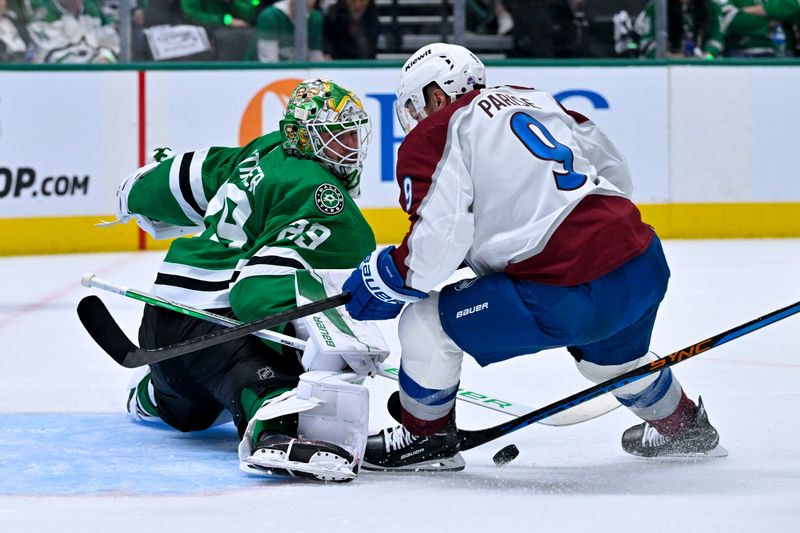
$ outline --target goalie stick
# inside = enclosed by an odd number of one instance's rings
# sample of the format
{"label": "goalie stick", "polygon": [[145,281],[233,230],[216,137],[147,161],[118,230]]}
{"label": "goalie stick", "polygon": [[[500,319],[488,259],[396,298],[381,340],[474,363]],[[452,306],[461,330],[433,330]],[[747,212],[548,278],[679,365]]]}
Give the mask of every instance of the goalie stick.
{"label": "goalie stick", "polygon": [[[113,318],[103,302],[98,298],[92,298],[83,303],[80,313],[94,316],[94,320],[83,322],[85,327],[95,341],[117,362],[125,357],[135,346],[127,337]],[[86,287],[94,287],[136,300],[225,326],[236,326],[242,324],[238,320],[169,300],[138,290],[114,284],[91,274],[86,274],[82,277],[81,284]],[[615,409],[620,405],[612,395],[605,395],[540,421],[541,425],[564,426],[578,424],[601,416]],[[511,402],[465,388],[460,388],[456,398],[468,403],[516,417],[524,415],[533,409],[529,406],[516,402]],[[250,334],[266,340],[276,342],[300,350],[305,348],[305,341],[273,331],[260,330]],[[382,363],[378,367],[380,376],[397,381],[399,369]],[[112,355],[111,350],[117,350]]]}
{"label": "goalie stick", "polygon": [[775,311],[677,351],[611,379],[584,390],[510,421],[491,427],[480,430],[458,430],[461,451],[468,450],[494,440],[560,412],[636,381],[654,372],[662,370],[776,322],[800,312],[800,301]]}
{"label": "goalie stick", "polygon": [[260,330],[279,325],[342,305],[350,301],[350,293],[346,292],[286,311],[280,312],[255,320],[168,346],[151,349],[140,348],[130,341],[114,320],[100,299],[93,295],[82,298],[77,309],[79,318],[87,331],[97,343],[105,351],[118,363],[124,367],[131,368],[153,364],[245,336]]}

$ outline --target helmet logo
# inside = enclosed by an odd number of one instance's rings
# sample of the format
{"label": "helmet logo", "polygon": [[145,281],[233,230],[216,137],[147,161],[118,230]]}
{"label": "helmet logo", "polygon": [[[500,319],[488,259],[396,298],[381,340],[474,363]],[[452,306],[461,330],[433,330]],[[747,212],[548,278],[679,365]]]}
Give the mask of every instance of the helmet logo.
{"label": "helmet logo", "polygon": [[413,59],[409,62],[405,69],[407,71],[418,62],[426,57],[432,53],[431,49],[430,48],[425,51],[425,52]]}
{"label": "helmet logo", "polygon": [[338,188],[330,184],[323,184],[318,187],[315,192],[314,197],[316,205],[321,212],[328,215],[334,215],[340,213],[344,208],[345,203],[343,194]]}

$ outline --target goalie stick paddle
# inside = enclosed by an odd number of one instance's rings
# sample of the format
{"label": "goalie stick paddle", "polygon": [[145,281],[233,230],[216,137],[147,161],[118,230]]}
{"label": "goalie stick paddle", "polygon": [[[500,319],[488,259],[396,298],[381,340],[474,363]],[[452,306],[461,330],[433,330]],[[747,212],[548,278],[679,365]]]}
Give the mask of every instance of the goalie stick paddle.
{"label": "goalie stick paddle", "polygon": [[113,319],[105,306],[99,298],[93,295],[83,298],[77,308],[79,318],[86,329],[98,345],[112,357],[120,365],[131,368],[152,364],[223,343],[262,330],[345,304],[350,300],[350,293],[346,292],[286,311],[280,312],[255,320],[168,346],[152,349],[139,348],[130,341]]}
{"label": "goalie stick paddle", "polygon": [[510,421],[491,427],[480,430],[458,430],[461,451],[471,449],[506,435],[552,415],[638,380],[652,373],[662,370],[776,322],[800,312],[800,301],[775,311],[677,351],[611,379]]}

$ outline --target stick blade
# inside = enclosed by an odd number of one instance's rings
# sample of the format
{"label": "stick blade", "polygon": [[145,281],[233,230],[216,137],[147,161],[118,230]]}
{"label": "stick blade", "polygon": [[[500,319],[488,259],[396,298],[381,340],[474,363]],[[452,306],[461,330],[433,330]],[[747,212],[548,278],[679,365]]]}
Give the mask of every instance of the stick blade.
{"label": "stick blade", "polygon": [[101,348],[119,364],[126,367],[132,367],[126,361],[126,355],[139,349],[127,336],[118,325],[100,298],[95,295],[89,295],[80,301],[77,308],[78,317],[86,330],[92,338]]}
{"label": "stick blade", "polygon": [[540,421],[541,424],[555,426],[566,426],[578,424],[604,415],[622,406],[617,399],[611,394],[604,394],[588,401],[578,404],[567,409],[554,414]]}

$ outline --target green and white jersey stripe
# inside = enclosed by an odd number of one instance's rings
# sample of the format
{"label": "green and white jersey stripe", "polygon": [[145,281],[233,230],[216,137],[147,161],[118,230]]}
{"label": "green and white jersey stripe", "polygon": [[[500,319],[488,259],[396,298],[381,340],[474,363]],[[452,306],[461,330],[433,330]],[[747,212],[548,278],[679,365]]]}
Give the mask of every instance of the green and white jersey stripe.
{"label": "green and white jersey stripe", "polygon": [[208,200],[205,196],[202,181],[202,165],[208,154],[208,149],[201,151],[181,154],[171,160],[169,179],[170,190],[185,216],[196,225],[202,225],[205,211],[208,206]]}
{"label": "green and white jersey stripe", "polygon": [[285,248],[266,246],[257,251],[249,260],[240,262],[238,270],[239,274],[237,281],[241,281],[248,278],[258,276],[293,276],[298,269],[307,270],[312,270],[312,268],[302,257],[299,253],[290,248]]}
{"label": "green and white jersey stripe", "polygon": [[205,309],[221,309],[229,307],[229,287],[235,278],[236,272],[234,268],[222,270],[213,270],[164,261],[161,266],[154,287],[154,293],[162,298]]}
{"label": "green and white jersey stripe", "polygon": [[129,210],[152,220],[179,226],[195,226],[201,234],[173,241],[156,278],[153,292],[160,297],[204,309],[232,308],[239,319],[246,321],[295,306],[294,274],[297,270],[354,268],[375,246],[373,234],[357,207],[336,178],[315,162],[286,156],[280,146],[280,134],[276,132],[259,138],[242,148],[216,148],[184,153],[159,163],[134,184],[128,198]]}

